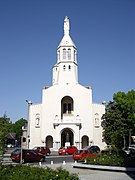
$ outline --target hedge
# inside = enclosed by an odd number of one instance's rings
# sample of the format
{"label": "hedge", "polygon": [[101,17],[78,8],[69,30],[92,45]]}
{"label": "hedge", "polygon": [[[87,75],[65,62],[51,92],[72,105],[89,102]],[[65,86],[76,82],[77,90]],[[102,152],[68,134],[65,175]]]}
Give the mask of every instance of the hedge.
{"label": "hedge", "polygon": [[62,167],[55,169],[56,170],[50,168],[46,168],[32,167],[24,165],[15,165],[17,166],[9,165],[1,165],[0,168],[0,180],[79,180],[79,176],[78,178],[77,174],[70,174],[67,170],[60,168]]}

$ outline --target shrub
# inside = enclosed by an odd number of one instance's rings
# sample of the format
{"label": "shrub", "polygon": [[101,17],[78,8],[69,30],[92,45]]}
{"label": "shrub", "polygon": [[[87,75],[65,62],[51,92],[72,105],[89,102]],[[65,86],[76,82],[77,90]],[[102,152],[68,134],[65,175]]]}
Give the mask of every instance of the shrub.
{"label": "shrub", "polygon": [[0,179],[3,180],[25,180],[23,179],[32,180],[64,180],[79,180],[78,176],[75,174],[70,174],[67,170],[60,168],[55,169],[57,170],[50,169],[52,168],[48,168],[42,169],[44,168],[33,167],[22,165],[12,166],[14,165],[3,165],[1,166],[0,167]]}
{"label": "shrub", "polygon": [[115,154],[105,154],[101,156],[97,156],[92,158],[87,158],[86,160],[88,164],[101,165],[117,166],[121,166],[123,163],[124,165],[123,160],[120,156],[119,156]]}
{"label": "shrub", "polygon": [[117,153],[111,154],[107,153],[109,154],[99,155],[101,156],[96,156],[92,158],[85,158],[86,163],[96,165],[101,165],[116,166],[131,167],[135,167],[135,154],[131,154],[127,155],[127,154],[121,151],[117,151]]}

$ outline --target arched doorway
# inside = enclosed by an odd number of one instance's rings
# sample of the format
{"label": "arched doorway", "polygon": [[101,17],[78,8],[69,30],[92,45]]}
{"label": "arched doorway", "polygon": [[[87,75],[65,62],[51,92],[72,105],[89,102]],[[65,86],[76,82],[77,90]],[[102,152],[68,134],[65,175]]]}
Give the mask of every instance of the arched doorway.
{"label": "arched doorway", "polygon": [[87,146],[89,146],[89,137],[85,135],[85,136],[82,137],[82,148],[83,148]]}
{"label": "arched doorway", "polygon": [[52,148],[53,146],[53,137],[51,136],[47,136],[46,139],[46,145],[48,148]]}
{"label": "arched doorway", "polygon": [[67,128],[66,128],[62,131],[61,136],[61,145],[63,148],[66,144],[69,145],[73,145],[74,143],[74,135],[71,129]]}

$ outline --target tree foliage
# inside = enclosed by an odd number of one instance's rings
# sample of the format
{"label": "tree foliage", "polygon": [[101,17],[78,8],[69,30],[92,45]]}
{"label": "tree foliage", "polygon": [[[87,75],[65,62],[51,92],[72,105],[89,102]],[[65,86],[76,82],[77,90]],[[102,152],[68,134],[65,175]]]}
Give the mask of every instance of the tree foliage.
{"label": "tree foliage", "polygon": [[7,134],[9,133],[11,129],[11,125],[10,118],[7,118],[5,115],[4,117],[0,117],[0,151],[4,151],[2,150],[4,149],[7,138]]}
{"label": "tree foliage", "polygon": [[4,117],[0,117],[0,152],[3,152],[6,144],[7,142],[8,134],[11,133],[15,133],[16,135],[16,139],[19,143],[20,139],[21,135],[22,137],[22,126],[25,126],[27,122],[26,120],[22,118],[17,121],[14,123],[11,122],[9,117],[8,119],[6,115],[2,116]]}
{"label": "tree foliage", "polygon": [[22,136],[22,127],[25,126],[26,126],[27,120],[26,120],[22,118],[18,120],[13,124],[12,125],[12,132],[16,133],[16,137],[19,138]]}
{"label": "tree foliage", "polygon": [[102,118],[103,119],[102,123],[103,131],[104,129],[103,135],[104,139],[107,144],[112,144],[116,146],[116,147],[120,149],[121,148],[124,146],[124,140],[123,142],[124,137],[128,137],[127,140],[129,139],[129,132],[131,132],[133,136],[134,134],[135,136],[135,91],[133,90],[132,90],[127,93],[127,94],[123,92],[119,92],[113,95],[113,101],[111,101],[107,104],[106,109],[106,111]]}

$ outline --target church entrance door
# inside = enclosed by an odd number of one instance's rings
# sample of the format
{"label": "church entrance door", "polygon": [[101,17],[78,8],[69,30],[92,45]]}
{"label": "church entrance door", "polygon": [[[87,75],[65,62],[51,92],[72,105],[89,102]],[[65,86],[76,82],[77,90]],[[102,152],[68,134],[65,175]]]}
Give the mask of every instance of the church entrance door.
{"label": "church entrance door", "polygon": [[75,144],[74,143],[74,135],[72,131],[70,130],[72,129],[67,128],[63,130],[61,134],[61,146],[63,147],[71,145]]}

